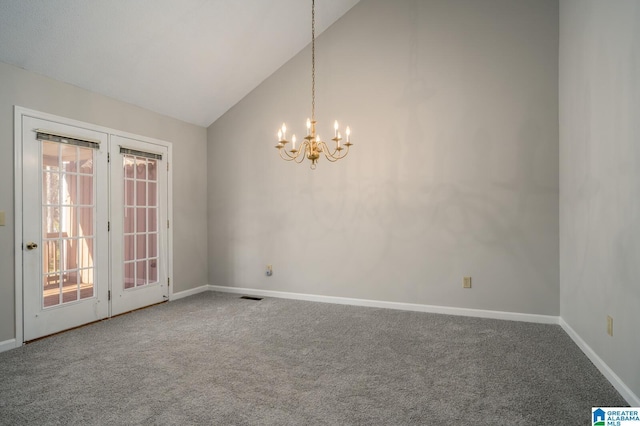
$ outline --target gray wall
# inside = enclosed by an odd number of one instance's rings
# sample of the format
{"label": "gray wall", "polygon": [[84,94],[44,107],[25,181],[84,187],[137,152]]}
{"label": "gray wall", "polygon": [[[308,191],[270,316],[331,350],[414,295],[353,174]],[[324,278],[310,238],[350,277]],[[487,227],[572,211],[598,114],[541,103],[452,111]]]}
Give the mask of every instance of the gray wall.
{"label": "gray wall", "polygon": [[0,62],[0,183],[0,210],[6,211],[7,225],[0,228],[0,342],[15,338],[14,255],[14,140],[13,133],[14,105],[20,106],[107,127],[173,142],[174,204],[174,291],[179,291],[207,284],[206,195],[207,170],[206,165],[206,129],[162,116],[149,111],[74,87]]}
{"label": "gray wall", "polygon": [[[317,39],[317,116],[321,136],[331,137],[333,119],[352,125],[354,144],[348,158],[334,164],[321,159],[317,171],[280,160],[275,148],[277,127],[284,121],[301,137],[310,108],[310,49],[306,48],[208,128],[209,196],[209,284],[358,298],[551,315],[559,315],[558,164],[558,6],[557,0],[433,0],[363,0]],[[462,290],[462,276],[473,276],[473,290]],[[273,264],[275,274],[268,279],[264,274],[265,264]]]}
{"label": "gray wall", "polygon": [[[634,0],[610,2],[595,0],[561,0],[560,7],[560,213],[561,316],[625,383],[636,395],[640,395],[640,287],[638,279],[640,273],[640,3]],[[614,318],[614,337],[606,335],[606,315]]]}

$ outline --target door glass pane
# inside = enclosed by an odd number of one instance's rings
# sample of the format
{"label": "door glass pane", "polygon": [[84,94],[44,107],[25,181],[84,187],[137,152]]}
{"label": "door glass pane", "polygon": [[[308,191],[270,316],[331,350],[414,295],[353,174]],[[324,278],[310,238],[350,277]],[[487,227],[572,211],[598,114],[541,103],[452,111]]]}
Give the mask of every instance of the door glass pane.
{"label": "door glass pane", "polygon": [[142,260],[144,261],[140,261],[136,262],[136,285],[139,286],[145,285],[148,283],[147,280],[147,260]]}
{"label": "door glass pane", "polygon": [[60,200],[59,181],[61,175],[58,173],[46,172],[46,170],[43,174],[43,198],[44,204],[53,205],[60,205]]}
{"label": "door glass pane", "polygon": [[142,157],[135,157],[136,169],[136,179],[141,180],[146,180],[146,168],[147,162],[146,158]]}
{"label": "door glass pane", "polygon": [[61,303],[60,296],[61,295],[60,288],[60,274],[44,274],[43,277],[43,303],[44,307],[49,307],[58,305]]}
{"label": "door glass pane", "polygon": [[77,165],[78,161],[77,148],[75,145],[61,145],[61,160],[63,171],[72,173],[77,171]]}
{"label": "door glass pane", "polygon": [[148,231],[151,232],[157,232],[158,230],[157,223],[158,209],[156,208],[151,208],[149,209],[148,210]]}
{"label": "door glass pane", "polygon": [[[75,203],[71,200],[77,200],[77,175],[65,173],[60,175],[61,185],[61,190],[60,194],[62,198],[62,205],[70,205]],[[77,202],[74,204],[78,204]]]}
{"label": "door glass pane", "polygon": [[42,162],[43,170],[47,171],[58,172],[60,171],[59,164],[59,156],[60,144],[53,142],[42,142]]}
{"label": "door glass pane", "polygon": [[61,246],[59,240],[43,240],[43,274],[59,273],[61,265]]}
{"label": "door glass pane", "polygon": [[76,301],[79,298],[77,281],[78,281],[78,276],[77,271],[66,271],[63,275],[62,298],[62,302],[65,303]]}
{"label": "door glass pane", "polygon": [[93,205],[93,180],[92,176],[86,176],[78,176],[77,188],[78,192],[78,204],[83,205]]}
{"label": "door glass pane", "polygon": [[82,207],[77,209],[78,215],[77,223],[78,227],[77,233],[75,236],[85,237],[94,236],[94,227],[93,229],[94,221],[94,209],[92,208]]}
{"label": "door glass pane", "polygon": [[127,179],[126,181],[125,179],[124,195],[125,199],[125,205],[130,206],[131,206],[135,205],[134,200],[135,193],[134,190],[135,186],[135,182],[136,181]]}
{"label": "door glass pane", "polygon": [[134,247],[135,241],[135,235],[125,235],[124,240],[124,258],[125,262],[128,261],[135,260],[134,251],[135,253],[135,245]]}
{"label": "door glass pane", "polygon": [[65,254],[66,264],[66,270],[74,270],[78,268],[80,255],[79,250],[79,240],[74,238],[64,239],[63,243],[66,248]]}
{"label": "door glass pane", "polygon": [[134,177],[135,165],[135,157],[126,155],[124,157],[124,165],[123,163],[124,170],[124,174],[125,178],[129,179],[133,179]]}
{"label": "door glass pane", "polygon": [[78,247],[78,267],[80,268],[93,269],[94,265],[94,258],[93,254],[94,250],[94,238],[81,238],[76,240]]}
{"label": "door glass pane", "polygon": [[136,259],[140,260],[146,258],[147,253],[146,252],[146,236],[143,232],[142,234],[139,233],[136,237]]}
{"label": "door glass pane", "polygon": [[148,180],[151,181],[156,181],[157,179],[157,169],[158,165],[157,160],[153,159],[149,159],[148,162]]}
{"label": "door glass pane", "polygon": [[83,174],[93,175],[93,149],[87,148],[79,147],[79,157],[80,163],[79,172]]}
{"label": "door glass pane", "polygon": [[158,271],[157,267],[158,259],[149,259],[149,274],[148,279],[149,283],[154,283],[158,282]]}
{"label": "door glass pane", "polygon": [[[95,152],[89,149],[81,149],[75,146],[42,141],[43,183],[42,203],[43,255],[43,307],[45,308],[94,296],[94,242],[93,235],[95,212],[94,198],[95,184],[93,163]],[[84,168],[80,167],[81,162],[89,165]],[[64,173],[53,172],[62,168]]]}
{"label": "door glass pane", "polygon": [[135,231],[135,225],[134,227],[135,222],[135,218],[134,214],[135,210],[134,208],[125,208],[124,211],[124,216],[123,220],[124,232],[125,234],[134,233]]}
{"label": "door glass pane", "polygon": [[59,209],[60,213],[60,230],[63,237],[73,236],[77,234],[78,225],[77,220],[77,211],[75,207],[71,206],[64,206]]}
{"label": "door glass pane", "polygon": [[60,206],[43,206],[43,234],[44,238],[52,238],[59,235],[60,227]]}
{"label": "door glass pane", "polygon": [[156,257],[158,252],[158,246],[157,248],[158,241],[157,234],[149,234],[148,243],[148,254],[150,258]]}
{"label": "door glass pane", "polygon": [[146,206],[146,182],[144,181],[137,181],[136,188],[136,206]]}
{"label": "door glass pane", "polygon": [[147,224],[147,213],[146,209],[142,207],[142,208],[139,207],[136,209],[137,213],[136,222],[136,226],[137,232],[145,232],[147,229],[146,222]]}
{"label": "door glass pane", "polygon": [[124,206],[123,210],[124,236],[124,289],[130,289],[158,281],[158,211],[157,204],[158,196],[157,171],[158,161],[124,153],[122,163],[125,177],[124,184]]}
{"label": "door glass pane", "polygon": [[80,298],[85,299],[90,298],[94,296],[94,288],[95,288],[93,275],[94,273],[94,268],[86,268],[78,270],[80,293]]}
{"label": "door glass pane", "polygon": [[134,261],[129,263],[125,263],[124,266],[124,287],[125,289],[134,288],[135,286],[135,265]]}
{"label": "door glass pane", "polygon": [[157,206],[157,197],[156,199],[157,193],[157,183],[153,182],[149,182],[148,185],[148,206]]}

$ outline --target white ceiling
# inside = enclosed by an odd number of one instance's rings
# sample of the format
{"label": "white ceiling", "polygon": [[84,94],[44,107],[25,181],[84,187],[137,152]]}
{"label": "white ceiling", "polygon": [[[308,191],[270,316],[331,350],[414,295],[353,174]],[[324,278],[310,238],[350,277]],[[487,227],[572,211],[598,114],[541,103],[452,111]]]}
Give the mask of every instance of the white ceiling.
{"label": "white ceiling", "polygon": [[[29,70],[184,121],[207,127],[310,42],[311,1],[293,0],[0,0],[0,61]],[[360,0],[316,0],[316,36],[356,4]]]}

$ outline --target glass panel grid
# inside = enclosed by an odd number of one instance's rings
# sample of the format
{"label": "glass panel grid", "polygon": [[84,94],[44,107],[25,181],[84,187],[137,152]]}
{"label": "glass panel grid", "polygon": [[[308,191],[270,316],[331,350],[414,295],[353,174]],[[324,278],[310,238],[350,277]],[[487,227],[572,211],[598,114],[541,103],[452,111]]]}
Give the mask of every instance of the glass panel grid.
{"label": "glass panel grid", "polygon": [[42,203],[43,221],[42,250],[43,255],[42,282],[42,305],[46,308],[95,296],[94,269],[95,240],[93,232],[95,228],[95,206],[94,202],[95,184],[93,163],[94,159],[94,150],[60,143],[43,141],[42,146],[43,182]]}
{"label": "glass panel grid", "polygon": [[159,261],[157,257],[159,240],[158,235],[158,209],[156,208],[158,195],[157,175],[158,160],[129,154],[123,154],[124,182],[123,234],[124,250],[124,274],[123,285],[124,289],[131,289],[159,282],[158,269]]}

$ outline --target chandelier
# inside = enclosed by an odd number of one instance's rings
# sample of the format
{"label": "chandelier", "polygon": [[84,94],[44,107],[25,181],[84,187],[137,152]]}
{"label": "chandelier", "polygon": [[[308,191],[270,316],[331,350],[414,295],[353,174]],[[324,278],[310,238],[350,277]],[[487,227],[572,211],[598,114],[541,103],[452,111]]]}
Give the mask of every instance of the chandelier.
{"label": "chandelier", "polygon": [[[350,145],[354,145],[350,142],[350,128],[347,126],[345,130],[346,140],[342,145],[342,137],[337,120],[334,123],[334,136],[331,140],[333,144],[322,141],[320,135],[316,133],[315,106],[315,0],[312,0],[312,62],[311,85],[312,91],[311,114],[311,118],[306,120],[306,135],[298,148],[296,145],[296,137],[294,133],[291,138],[291,149],[287,151],[286,144],[289,143],[286,136],[287,128],[284,122],[278,133],[278,143],[275,147],[277,148],[282,159],[286,161],[294,161],[301,164],[305,157],[311,161],[311,169],[315,169],[316,165],[321,153],[325,156],[328,161],[335,162],[343,158],[348,154]],[[332,148],[328,147],[332,144]]]}

